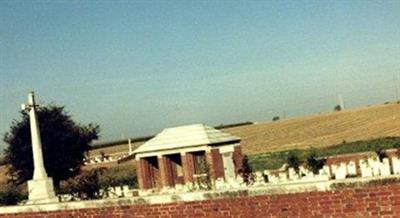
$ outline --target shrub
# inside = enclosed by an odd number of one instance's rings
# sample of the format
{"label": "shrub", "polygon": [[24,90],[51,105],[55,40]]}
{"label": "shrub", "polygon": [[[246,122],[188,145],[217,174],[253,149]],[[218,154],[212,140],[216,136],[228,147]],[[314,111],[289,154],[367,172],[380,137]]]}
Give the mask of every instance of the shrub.
{"label": "shrub", "polygon": [[280,120],[280,117],[278,116],[274,116],[272,120],[272,121],[276,121]]}
{"label": "shrub", "polygon": [[95,169],[87,171],[83,171],[78,175],[72,178],[71,178],[66,181],[61,183],[60,190],[61,193],[67,193],[72,195],[73,196],[83,200],[100,198],[101,197],[98,193],[100,189],[99,177],[105,169],[103,168],[97,168],[99,169]]}
{"label": "shrub", "polygon": [[254,181],[254,177],[252,172],[253,172],[252,168],[249,163],[249,160],[247,155],[244,155],[242,162],[242,167],[243,168],[239,169],[239,174],[243,179],[244,182],[248,185],[252,184]]}
{"label": "shrub", "polygon": [[99,178],[99,184],[101,188],[106,189],[110,187],[127,185],[133,188],[137,188],[138,187],[136,170],[135,170],[134,166],[127,164],[125,165],[118,165],[118,166],[107,169],[102,172]]}
{"label": "shrub", "polygon": [[334,111],[341,111],[342,109],[343,108],[339,105],[337,105],[334,107]]}
{"label": "shrub", "polygon": [[295,168],[293,169],[297,172],[299,172],[299,167],[301,162],[300,161],[299,155],[297,151],[290,151],[288,154],[286,164],[287,162],[288,168]]}
{"label": "shrub", "polygon": [[205,176],[200,176],[196,178],[196,183],[199,188],[202,189],[210,190],[212,187],[210,176],[209,172],[210,170],[209,166],[205,159],[201,159],[200,158],[198,168],[199,166],[199,175],[203,175]]}
{"label": "shrub", "polygon": [[376,152],[377,156],[378,156],[380,161],[384,160],[383,159],[388,157],[385,151],[382,147],[378,147],[375,152]]}
{"label": "shrub", "polygon": [[326,162],[326,159],[319,159],[317,158],[317,154],[315,150],[313,149],[312,149],[309,154],[306,160],[307,166],[314,174],[318,174],[320,169],[323,167]]}
{"label": "shrub", "polygon": [[13,185],[7,185],[6,187],[2,187],[2,190],[0,190],[0,206],[3,205],[15,205],[23,200],[27,199],[27,195],[22,192],[21,192],[19,188]]}

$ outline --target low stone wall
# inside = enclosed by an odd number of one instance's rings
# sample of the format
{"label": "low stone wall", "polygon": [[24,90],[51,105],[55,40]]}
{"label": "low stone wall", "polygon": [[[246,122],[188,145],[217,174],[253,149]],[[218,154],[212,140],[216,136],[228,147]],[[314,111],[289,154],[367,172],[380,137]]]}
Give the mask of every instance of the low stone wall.
{"label": "low stone wall", "polygon": [[298,183],[284,186],[280,185],[245,189],[226,192],[198,192],[175,195],[158,195],[142,197],[105,200],[38,205],[33,205],[6,207],[0,207],[0,218],[23,217],[144,217],[254,217],[389,217],[400,217],[400,188],[399,177],[377,178],[373,180],[357,179],[351,179],[344,183],[329,181],[317,183]]}

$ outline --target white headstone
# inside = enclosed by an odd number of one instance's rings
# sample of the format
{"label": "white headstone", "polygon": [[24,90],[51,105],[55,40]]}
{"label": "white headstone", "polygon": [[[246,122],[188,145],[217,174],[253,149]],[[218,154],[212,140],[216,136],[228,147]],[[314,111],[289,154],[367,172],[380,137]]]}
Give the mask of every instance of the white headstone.
{"label": "white headstone", "polygon": [[266,184],[265,183],[264,177],[262,173],[263,172],[258,171],[256,172],[255,173],[255,181],[254,185],[257,186]]}
{"label": "white headstone", "polygon": [[383,176],[390,176],[391,174],[390,170],[390,166],[389,159],[387,158],[383,158],[382,163],[380,163],[380,175]]}
{"label": "white headstone", "polygon": [[391,159],[392,161],[392,165],[393,173],[396,174],[400,174],[400,161],[398,157],[393,156]]}
{"label": "white headstone", "polygon": [[376,161],[369,161],[369,163],[372,169],[372,172],[373,176],[380,176],[380,172],[381,164],[379,161],[375,160]]}
{"label": "white headstone", "polygon": [[372,172],[372,168],[369,166],[368,161],[364,160],[359,160],[359,163],[361,172],[361,176],[364,177],[371,177],[373,176]]}
{"label": "white headstone", "polygon": [[324,165],[322,169],[324,173],[324,175],[329,176],[327,177],[331,177],[331,173],[330,168],[328,165]]}
{"label": "white headstone", "polygon": [[289,181],[290,180],[297,180],[299,179],[299,175],[295,170],[294,168],[288,168]]}
{"label": "white headstone", "polygon": [[356,163],[354,161],[350,161],[347,165],[347,171],[348,175],[355,176],[357,175],[357,170]]}
{"label": "white headstone", "polygon": [[275,184],[279,183],[280,180],[278,179],[280,178],[274,175],[270,174],[269,176],[268,174],[268,181],[273,184]]}
{"label": "white headstone", "polygon": [[120,186],[117,186],[113,189],[115,189],[116,196],[118,197],[122,197],[123,195],[123,194],[122,190]]}
{"label": "white headstone", "polygon": [[130,190],[128,185],[123,185],[125,186],[122,186],[123,195],[124,197],[131,196],[132,196],[131,190]]}
{"label": "white headstone", "polygon": [[347,174],[347,168],[345,163],[341,163],[337,169],[336,168],[335,175],[335,179],[345,179]]}
{"label": "white headstone", "polygon": [[287,180],[287,173],[286,172],[283,172],[279,173],[279,178],[280,182],[286,182]]}

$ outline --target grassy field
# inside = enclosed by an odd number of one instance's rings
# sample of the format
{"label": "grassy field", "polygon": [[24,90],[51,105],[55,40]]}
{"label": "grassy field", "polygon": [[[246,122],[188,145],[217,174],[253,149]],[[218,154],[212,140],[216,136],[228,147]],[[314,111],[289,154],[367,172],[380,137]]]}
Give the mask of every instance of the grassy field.
{"label": "grassy field", "polygon": [[380,149],[385,149],[400,148],[400,137],[389,137],[387,138],[382,138],[362,141],[350,142],[346,142],[336,145],[327,147],[323,147],[315,148],[304,150],[295,149],[286,151],[280,151],[255,154],[248,155],[250,164],[254,170],[275,169],[279,168],[286,162],[288,155],[290,151],[296,153],[300,160],[304,161],[311,152],[312,151],[316,152],[316,157],[327,157],[337,155],[354,153],[371,151],[374,152],[378,151]]}

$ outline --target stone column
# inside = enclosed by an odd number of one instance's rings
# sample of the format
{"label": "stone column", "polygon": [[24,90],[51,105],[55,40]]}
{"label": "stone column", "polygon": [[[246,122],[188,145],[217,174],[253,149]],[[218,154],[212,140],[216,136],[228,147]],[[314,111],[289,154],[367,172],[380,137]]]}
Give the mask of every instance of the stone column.
{"label": "stone column", "polygon": [[28,104],[23,106],[29,111],[30,126],[31,134],[32,148],[33,154],[34,168],[33,179],[28,181],[28,185],[29,199],[28,204],[39,204],[44,203],[57,202],[58,200],[55,195],[54,189],[53,182],[52,178],[48,177],[45,169],[42,151],[42,147],[39,128],[39,125],[36,114],[36,108],[37,106],[35,102],[34,93],[30,92],[28,96]]}

